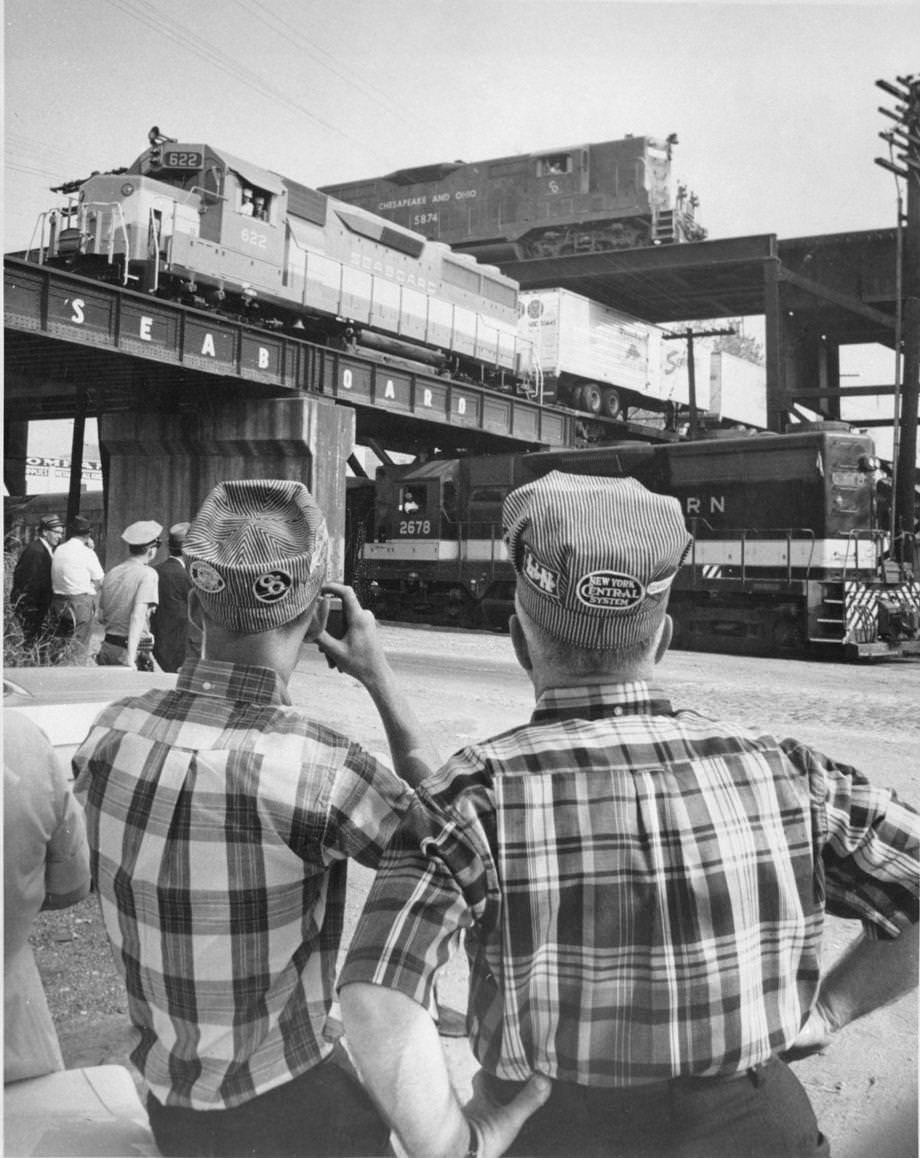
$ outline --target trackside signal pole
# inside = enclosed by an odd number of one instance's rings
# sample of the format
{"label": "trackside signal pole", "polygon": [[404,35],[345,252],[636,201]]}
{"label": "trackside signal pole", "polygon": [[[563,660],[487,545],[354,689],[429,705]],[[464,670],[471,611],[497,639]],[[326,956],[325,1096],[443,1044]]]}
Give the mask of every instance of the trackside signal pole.
{"label": "trackside signal pole", "polygon": [[694,347],[694,339],[700,337],[735,335],[735,328],[700,330],[694,330],[689,327],[682,332],[672,333],[666,332],[661,336],[666,340],[687,340],[688,393],[689,411],[688,440],[695,440],[699,435],[696,387]]}
{"label": "trackside signal pole", "polygon": [[[878,134],[890,147],[890,159],[876,158],[875,162],[906,183],[906,215],[902,211],[900,181],[898,187],[897,259],[899,287],[896,364],[902,359],[902,377],[899,396],[896,373],[895,416],[896,427],[892,524],[893,546],[898,559],[905,562],[909,558],[907,545],[916,527],[916,477],[918,402],[920,398],[920,76],[898,77],[894,83],[879,79],[875,84],[898,101],[894,112],[882,107],[878,111],[895,122],[895,127]],[[900,421],[898,417],[898,399],[900,403]]]}

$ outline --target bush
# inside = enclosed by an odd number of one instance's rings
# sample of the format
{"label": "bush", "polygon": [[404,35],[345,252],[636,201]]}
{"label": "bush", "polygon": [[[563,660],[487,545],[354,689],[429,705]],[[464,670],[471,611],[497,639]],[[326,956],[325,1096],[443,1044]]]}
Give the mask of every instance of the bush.
{"label": "bush", "polygon": [[70,663],[71,644],[57,635],[50,619],[46,621],[40,634],[30,646],[26,642],[22,626],[10,597],[13,573],[19,553],[5,552],[4,557],[3,615],[4,665],[10,667],[61,666]]}

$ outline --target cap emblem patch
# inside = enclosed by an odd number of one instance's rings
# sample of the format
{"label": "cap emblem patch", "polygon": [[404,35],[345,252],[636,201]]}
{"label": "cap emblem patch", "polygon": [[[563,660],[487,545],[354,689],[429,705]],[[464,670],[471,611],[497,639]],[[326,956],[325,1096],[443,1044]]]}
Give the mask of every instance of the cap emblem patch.
{"label": "cap emblem patch", "polygon": [[530,548],[525,546],[523,551],[522,574],[536,589],[546,595],[557,596],[559,588],[559,576],[558,572],[548,567],[540,561]]}
{"label": "cap emblem patch", "polygon": [[589,608],[617,611],[625,611],[633,609],[641,603],[646,594],[645,589],[641,582],[633,576],[623,573],[603,570],[593,572],[583,576],[576,585],[576,596],[580,603]]}
{"label": "cap emblem patch", "polygon": [[272,604],[284,598],[290,590],[293,584],[292,575],[280,570],[273,570],[257,577],[252,586],[253,593],[256,599],[263,603]]}
{"label": "cap emblem patch", "polygon": [[226,584],[219,572],[208,563],[198,560],[192,560],[189,566],[189,575],[196,587],[209,594],[215,594],[223,590]]}

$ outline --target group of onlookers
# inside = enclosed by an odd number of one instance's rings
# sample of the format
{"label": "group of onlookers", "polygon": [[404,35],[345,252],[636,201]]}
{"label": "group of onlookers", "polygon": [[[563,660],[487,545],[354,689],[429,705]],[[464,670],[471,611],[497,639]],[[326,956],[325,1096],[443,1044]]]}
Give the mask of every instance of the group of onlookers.
{"label": "group of onlookers", "polygon": [[[121,535],[129,556],[106,573],[95,551],[90,522],[77,514],[68,524],[65,538],[62,520],[54,514],[42,517],[33,540],[23,549],[15,565],[9,599],[22,631],[22,650],[31,661],[83,665],[93,658],[98,665],[125,665],[153,671],[155,662],[163,671],[177,672],[189,648],[195,651],[195,634],[190,637],[186,604],[190,585],[182,558],[182,546],[189,523],[177,523],[168,530],[168,558],[154,566],[161,544],[162,525],[149,519],[130,524]],[[105,628],[103,639],[93,653],[94,629],[98,623]]]}
{"label": "group of onlookers", "polygon": [[[788,1063],[827,1048],[848,1023],[897,998],[917,983],[918,813],[850,767],[805,746],[674,709],[654,675],[671,639],[668,591],[690,543],[679,504],[633,481],[553,474],[513,491],[503,506],[504,539],[517,576],[511,644],[537,700],[531,719],[442,759],[403,694],[373,620],[349,587],[327,581],[329,542],[324,517],[305,486],[285,479],[223,482],[210,493],[182,541],[189,618],[201,636],[201,654],[182,663],[175,686],[125,698],[104,708],[73,758],[76,794],[84,806],[93,877],[138,1039],[132,1057],[147,1086],[147,1115],[163,1155],[391,1155],[390,1131],[414,1158],[496,1158],[500,1153],[608,1158],[825,1158],[830,1152],[804,1089]],[[33,740],[15,738],[6,751],[7,816],[20,829],[6,851],[17,859],[13,950],[42,898],[40,847],[47,842],[46,904],[66,903],[87,888],[81,824]],[[324,725],[318,690],[308,712],[293,705],[287,687],[307,643],[368,690],[385,728],[393,770],[352,739]],[[150,521],[126,529],[130,557],[101,584],[107,662],[136,663],[143,629],[128,608],[164,599],[149,575],[161,528]],[[479,1068],[468,1105],[457,1101],[437,1032],[436,976],[463,938],[471,969],[466,1031]],[[378,871],[343,964],[339,961],[349,858]],[[822,957],[826,913],[859,919],[865,931],[834,965]],[[328,632],[329,595],[342,599],[345,634]],[[348,1051],[331,1024],[338,991]],[[57,807],[19,806],[26,791]]]}

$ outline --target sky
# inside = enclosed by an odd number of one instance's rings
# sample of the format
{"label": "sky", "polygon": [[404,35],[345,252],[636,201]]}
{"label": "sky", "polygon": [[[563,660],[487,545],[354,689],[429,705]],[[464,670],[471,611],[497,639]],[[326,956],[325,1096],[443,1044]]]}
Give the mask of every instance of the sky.
{"label": "sky", "polygon": [[[144,150],[151,125],[180,140],[209,143],[311,186],[378,176],[399,168],[456,159],[472,161],[638,135],[678,136],[673,172],[701,199],[697,217],[714,239],[768,233],[784,238],[893,226],[896,213],[895,178],[873,163],[886,150],[877,133],[888,126],[877,105],[894,103],[873,82],[914,72],[920,62],[920,3],[630,3],[606,0],[198,0],[7,0],[4,9],[4,252],[28,245],[38,214],[58,201],[48,187],[131,162]],[[874,365],[864,381],[878,380]]]}

